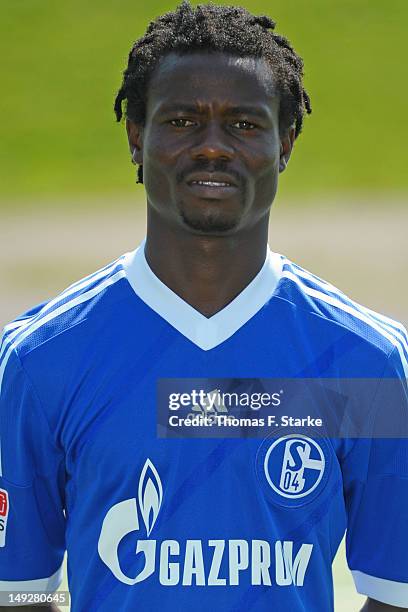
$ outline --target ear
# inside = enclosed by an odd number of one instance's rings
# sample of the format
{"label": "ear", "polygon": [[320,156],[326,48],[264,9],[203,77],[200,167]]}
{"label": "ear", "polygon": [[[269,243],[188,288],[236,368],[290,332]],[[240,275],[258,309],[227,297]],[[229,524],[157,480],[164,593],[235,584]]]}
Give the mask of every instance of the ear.
{"label": "ear", "polygon": [[137,124],[127,118],[126,121],[126,127],[129,145],[129,149],[132,157],[132,162],[136,164],[142,164],[143,154],[142,156],[143,140],[143,128],[141,124]]}
{"label": "ear", "polygon": [[295,127],[291,126],[286,132],[284,136],[281,139],[280,149],[279,172],[283,172],[286,168],[292,151],[295,139]]}

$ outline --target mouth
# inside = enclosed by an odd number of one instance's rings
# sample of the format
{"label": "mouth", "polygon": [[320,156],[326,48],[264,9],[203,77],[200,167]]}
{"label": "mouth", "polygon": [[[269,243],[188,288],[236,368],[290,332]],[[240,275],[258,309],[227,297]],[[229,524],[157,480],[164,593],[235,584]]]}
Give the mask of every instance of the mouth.
{"label": "mouth", "polygon": [[188,176],[186,182],[186,183],[190,190],[203,199],[222,199],[230,196],[237,191],[238,186],[234,178],[227,174],[215,173],[196,173]]}
{"label": "mouth", "polygon": [[233,187],[232,183],[220,181],[210,181],[198,180],[194,180],[187,183],[190,185],[197,185],[211,187],[215,188],[224,187]]}

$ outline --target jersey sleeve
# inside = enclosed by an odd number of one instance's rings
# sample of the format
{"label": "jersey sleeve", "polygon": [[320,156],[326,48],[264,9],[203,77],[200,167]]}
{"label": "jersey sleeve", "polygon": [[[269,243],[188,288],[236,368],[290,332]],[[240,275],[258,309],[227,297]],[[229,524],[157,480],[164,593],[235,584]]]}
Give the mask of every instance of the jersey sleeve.
{"label": "jersey sleeve", "polygon": [[54,442],[38,396],[32,383],[29,379],[11,342],[4,336],[0,348],[0,587],[1,605],[7,605],[7,591],[31,591],[54,592],[62,580],[62,565],[65,549],[64,483],[65,473],[64,455]]}
{"label": "jersey sleeve", "polygon": [[[408,608],[408,439],[407,434],[408,408],[406,370],[403,353],[395,348],[389,358],[383,378],[379,383],[373,406],[374,421],[377,425],[373,437],[355,440],[351,450],[342,464],[344,491],[347,513],[346,550],[348,565],[351,570],[357,591],[362,594],[386,604]],[[381,431],[397,431],[394,423],[398,423],[399,437],[381,437]]]}

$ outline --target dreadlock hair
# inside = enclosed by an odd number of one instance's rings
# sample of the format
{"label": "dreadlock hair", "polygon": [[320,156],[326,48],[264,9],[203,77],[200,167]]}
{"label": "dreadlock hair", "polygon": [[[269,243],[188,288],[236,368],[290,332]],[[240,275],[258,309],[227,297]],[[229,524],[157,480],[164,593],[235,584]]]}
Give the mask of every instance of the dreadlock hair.
{"label": "dreadlock hair", "polygon": [[[271,66],[280,98],[279,122],[281,131],[294,125],[296,137],[300,134],[305,113],[311,114],[310,97],[303,87],[303,62],[286,38],[274,33],[275,22],[267,16],[255,16],[242,7],[222,6],[211,3],[193,7],[185,0],[173,11],[160,16],[150,23],[144,36],[135,42],[129,54],[127,67],[123,73],[123,82],[115,98],[114,109],[118,123],[122,117],[122,102],[126,101],[126,116],[135,123],[144,124],[145,117],[148,81],[153,71],[163,56],[171,52],[183,54],[196,51],[224,52],[241,57],[255,57],[265,59]],[[143,169],[141,164],[138,169],[138,183],[143,183]]]}

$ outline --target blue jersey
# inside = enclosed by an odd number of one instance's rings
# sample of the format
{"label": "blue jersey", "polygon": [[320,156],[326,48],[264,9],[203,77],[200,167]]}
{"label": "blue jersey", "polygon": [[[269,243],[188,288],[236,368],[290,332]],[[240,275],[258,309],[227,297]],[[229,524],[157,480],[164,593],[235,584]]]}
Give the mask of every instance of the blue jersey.
{"label": "blue jersey", "polygon": [[207,319],[162,283],[148,267],[143,245],[66,289],[54,299],[34,307],[4,328],[0,357],[0,455],[0,591],[53,591],[60,585],[63,556],[67,550],[69,586],[73,612],[108,611],[260,611],[281,610],[317,612],[333,610],[332,561],[347,528],[347,558],[358,592],[390,604],[408,607],[408,447],[406,439],[340,439],[289,435],[263,439],[161,438],[157,436],[157,382],[162,379],[318,377],[337,379],[354,378],[395,379],[401,387],[401,402],[406,402],[407,338],[402,325],[353,302],[340,291],[269,249],[264,266],[250,284],[222,310]]}

